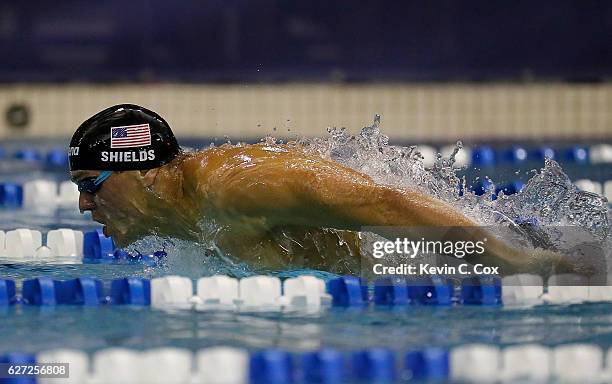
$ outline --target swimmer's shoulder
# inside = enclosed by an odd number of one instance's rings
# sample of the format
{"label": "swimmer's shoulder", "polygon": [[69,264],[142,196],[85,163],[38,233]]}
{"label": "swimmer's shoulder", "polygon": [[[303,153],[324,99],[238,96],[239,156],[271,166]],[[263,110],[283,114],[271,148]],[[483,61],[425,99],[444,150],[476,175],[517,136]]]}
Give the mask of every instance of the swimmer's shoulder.
{"label": "swimmer's shoulder", "polygon": [[278,167],[283,168],[289,166],[295,169],[307,163],[325,163],[326,161],[317,155],[309,153],[300,146],[292,143],[281,144],[258,143],[237,145],[226,144],[219,146],[204,149],[188,154],[183,163],[183,170],[187,177],[206,178],[212,179],[231,177],[243,172],[256,173],[265,169],[278,171]]}
{"label": "swimmer's shoulder", "polygon": [[289,143],[283,144],[255,143],[257,144],[244,144],[238,145],[226,144],[219,146],[204,149],[195,153],[195,158],[201,161],[204,160],[212,163],[216,163],[236,161],[241,162],[247,157],[254,160],[272,160],[276,158],[285,159],[295,157],[310,157],[302,147],[296,144]]}

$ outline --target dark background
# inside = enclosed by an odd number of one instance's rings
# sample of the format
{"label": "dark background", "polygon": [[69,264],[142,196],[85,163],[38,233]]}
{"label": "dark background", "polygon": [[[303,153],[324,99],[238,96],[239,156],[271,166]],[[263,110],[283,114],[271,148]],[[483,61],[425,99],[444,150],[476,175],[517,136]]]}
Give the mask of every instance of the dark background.
{"label": "dark background", "polygon": [[302,0],[181,0],[177,1],[137,0],[84,1],[62,0],[52,2],[3,0],[0,6],[0,82],[25,81],[186,81],[193,82],[262,81],[395,80],[432,81],[544,80],[599,81],[612,78],[612,2],[568,0],[548,1],[476,1]]}

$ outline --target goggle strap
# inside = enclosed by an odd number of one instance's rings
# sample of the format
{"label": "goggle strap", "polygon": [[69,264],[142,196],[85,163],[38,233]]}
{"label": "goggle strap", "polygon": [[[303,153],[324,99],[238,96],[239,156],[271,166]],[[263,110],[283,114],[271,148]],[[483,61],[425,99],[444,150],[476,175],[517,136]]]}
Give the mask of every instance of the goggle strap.
{"label": "goggle strap", "polygon": [[112,175],[113,171],[102,171],[99,175],[94,181],[94,184],[97,185],[101,184],[103,182],[107,179]]}

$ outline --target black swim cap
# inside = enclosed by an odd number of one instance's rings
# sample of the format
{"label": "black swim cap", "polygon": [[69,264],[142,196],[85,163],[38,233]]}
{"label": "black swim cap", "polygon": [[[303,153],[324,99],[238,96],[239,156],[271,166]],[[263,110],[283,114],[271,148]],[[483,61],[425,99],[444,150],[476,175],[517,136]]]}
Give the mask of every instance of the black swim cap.
{"label": "black swim cap", "polygon": [[111,171],[144,170],[160,167],[175,158],[180,152],[180,148],[167,122],[156,113],[140,106],[131,104],[120,104],[106,109],[98,113],[81,124],[71,139],[69,151],[70,170],[107,170]]}

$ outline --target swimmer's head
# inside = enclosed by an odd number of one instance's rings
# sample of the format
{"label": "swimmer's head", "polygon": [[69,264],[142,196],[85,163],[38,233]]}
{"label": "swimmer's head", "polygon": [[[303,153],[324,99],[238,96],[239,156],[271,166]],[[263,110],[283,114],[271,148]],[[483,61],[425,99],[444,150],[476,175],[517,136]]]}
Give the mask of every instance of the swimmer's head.
{"label": "swimmer's head", "polygon": [[155,178],[157,169],[177,158],[182,152],[167,122],[160,116],[154,112],[136,105],[122,104],[105,109],[82,123],[73,136],[70,145],[70,167],[72,180],[80,186],[79,208],[81,212],[91,211],[93,219],[105,225],[105,234],[112,236],[119,245],[123,246],[149,230],[149,221],[155,197],[149,189]]}
{"label": "swimmer's head", "polygon": [[83,170],[125,171],[132,170],[145,170],[159,167],[170,162],[180,153],[180,148],[167,122],[156,113],[140,106],[129,104],[120,104],[106,109],[96,114],[81,124],[71,139],[69,151],[70,171]]}

